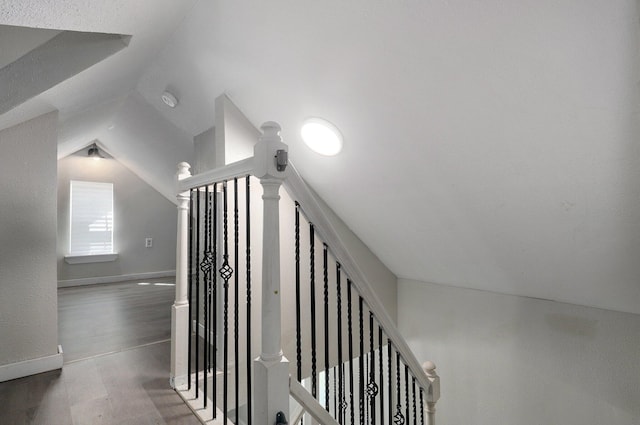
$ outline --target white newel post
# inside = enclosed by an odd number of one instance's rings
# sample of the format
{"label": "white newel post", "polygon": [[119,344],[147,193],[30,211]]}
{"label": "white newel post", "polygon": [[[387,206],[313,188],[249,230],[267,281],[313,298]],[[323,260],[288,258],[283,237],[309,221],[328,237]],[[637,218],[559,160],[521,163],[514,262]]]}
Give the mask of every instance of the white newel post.
{"label": "white newel post", "polygon": [[[182,192],[177,195],[178,207],[176,265],[176,292],[175,301],[172,307],[171,338],[171,367],[170,384],[174,389],[187,384],[188,330],[189,311],[188,298],[188,243],[189,221],[189,206],[190,196],[189,192]],[[191,176],[189,163],[183,162],[178,165],[177,181]]]}
{"label": "white newel post", "polygon": [[254,149],[254,174],[260,181],[263,188],[263,230],[262,283],[261,354],[254,362],[254,423],[269,425],[275,423],[277,412],[283,412],[288,415],[289,409],[289,362],[283,355],[281,344],[281,304],[280,279],[279,189],[286,175],[286,170],[278,171],[277,158],[278,151],[286,152],[287,148],[280,138],[280,126],[274,122],[265,122],[261,128],[263,133]]}
{"label": "white newel post", "polygon": [[425,411],[427,415],[427,425],[435,425],[435,413],[436,411],[435,406],[440,397],[440,379],[435,370],[436,366],[432,361],[428,361],[423,364],[423,369],[427,377],[431,384],[427,390]]}

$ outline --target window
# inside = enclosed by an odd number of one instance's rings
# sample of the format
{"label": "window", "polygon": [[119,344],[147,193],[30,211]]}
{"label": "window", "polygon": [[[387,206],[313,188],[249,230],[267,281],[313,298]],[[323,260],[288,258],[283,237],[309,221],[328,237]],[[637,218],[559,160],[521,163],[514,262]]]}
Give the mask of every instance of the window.
{"label": "window", "polygon": [[110,258],[114,255],[113,232],[113,183],[107,183],[76,181],[71,180],[70,185],[70,237],[69,258],[80,256],[105,256],[104,261],[113,261],[116,257]]}

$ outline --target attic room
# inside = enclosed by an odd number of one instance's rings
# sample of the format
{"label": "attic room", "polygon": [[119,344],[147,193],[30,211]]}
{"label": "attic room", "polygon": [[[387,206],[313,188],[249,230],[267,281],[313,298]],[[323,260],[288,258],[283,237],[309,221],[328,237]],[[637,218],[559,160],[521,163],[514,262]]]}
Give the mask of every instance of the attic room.
{"label": "attic room", "polygon": [[[443,386],[437,408],[439,424],[592,424],[635,425],[640,422],[640,206],[637,187],[640,180],[640,4],[634,0],[530,2],[474,1],[330,1],[119,0],[106,3],[95,0],[3,0],[0,4],[0,321],[0,378],[0,422],[16,412],[14,395],[33,372],[17,372],[26,361],[46,365],[38,371],[59,370],[50,390],[68,402],[57,410],[63,423],[81,423],[75,415],[116,401],[102,395],[69,396],[84,385],[65,386],[64,373],[69,374],[59,333],[58,291],[70,286],[92,290],[133,278],[176,281],[177,166],[186,161],[195,175],[251,156],[264,122],[277,121],[291,162],[355,251],[353,256],[416,359],[434,361]],[[115,180],[120,188],[117,216],[136,217],[116,238],[118,261],[70,266],[65,260],[70,180]],[[345,140],[341,152],[333,157],[316,154],[303,143],[299,128],[308,117],[322,117],[336,126]],[[169,342],[164,353],[151,362],[165,401],[181,404],[169,386]],[[29,403],[25,423],[52,423],[48,403]],[[111,165],[90,169],[84,160],[94,143]],[[161,410],[156,423],[171,423],[170,410]],[[131,350],[119,354],[128,361],[137,355]]]}

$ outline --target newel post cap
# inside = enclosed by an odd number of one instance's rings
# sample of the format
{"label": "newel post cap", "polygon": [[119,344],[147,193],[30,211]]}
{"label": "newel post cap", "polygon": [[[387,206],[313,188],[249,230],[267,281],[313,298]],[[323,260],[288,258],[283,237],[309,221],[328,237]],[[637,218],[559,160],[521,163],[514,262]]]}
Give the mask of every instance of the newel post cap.
{"label": "newel post cap", "polygon": [[180,180],[191,176],[190,170],[191,168],[190,164],[186,162],[180,162],[177,167],[177,179]]}
{"label": "newel post cap", "polygon": [[425,361],[422,366],[425,373],[428,379],[431,383],[431,387],[427,389],[427,401],[431,403],[435,403],[439,400],[440,396],[440,377],[437,375],[435,362],[429,361]]}
{"label": "newel post cap", "polygon": [[192,176],[191,175],[190,168],[191,168],[190,164],[186,162],[180,162],[177,167],[177,170],[174,181],[175,191],[178,197],[178,200],[184,200],[186,195],[187,197],[189,192],[181,192],[180,187],[180,181]]}
{"label": "newel post cap", "polygon": [[435,373],[436,365],[431,361],[425,361],[422,366],[424,371],[428,377],[431,377],[436,376],[436,371]]}
{"label": "newel post cap", "polygon": [[259,138],[258,142],[254,147],[254,175],[260,179],[269,178],[284,179],[286,176],[286,169],[283,171],[278,171],[276,161],[276,156],[278,151],[288,151],[288,147],[282,140],[280,135],[281,127],[277,122],[271,121],[267,121],[260,127],[263,133]]}

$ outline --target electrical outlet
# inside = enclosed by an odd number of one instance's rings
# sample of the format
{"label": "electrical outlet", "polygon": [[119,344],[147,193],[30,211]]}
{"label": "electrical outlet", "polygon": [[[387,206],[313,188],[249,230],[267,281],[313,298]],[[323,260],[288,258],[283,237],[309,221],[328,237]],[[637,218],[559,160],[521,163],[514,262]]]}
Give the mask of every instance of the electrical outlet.
{"label": "electrical outlet", "polygon": [[153,239],[151,238],[146,238],[145,241],[145,247],[147,248],[151,248],[153,245]]}

